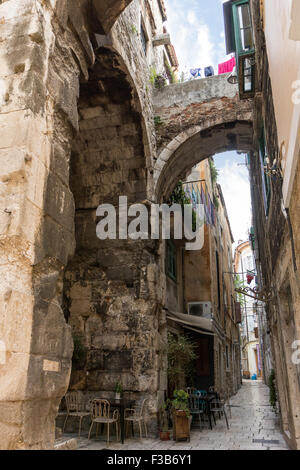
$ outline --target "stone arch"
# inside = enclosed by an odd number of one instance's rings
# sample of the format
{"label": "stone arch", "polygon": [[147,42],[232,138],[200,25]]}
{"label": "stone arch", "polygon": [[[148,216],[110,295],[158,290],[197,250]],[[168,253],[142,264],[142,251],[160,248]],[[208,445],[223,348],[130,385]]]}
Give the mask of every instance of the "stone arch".
{"label": "stone arch", "polygon": [[88,81],[81,83],[78,105],[79,121],[79,131],[72,143],[70,174],[70,186],[75,202],[75,225],[76,249],[65,270],[64,283],[64,314],[70,326],[86,350],[81,362],[77,363],[72,371],[70,388],[78,390],[87,398],[101,395],[111,399],[116,382],[121,381],[125,392],[135,400],[147,395],[154,408],[156,403],[157,381],[155,336],[157,332],[157,296],[154,282],[149,283],[148,278],[155,280],[156,262],[156,247],[154,241],[108,240],[99,240],[96,235],[96,209],[100,203],[109,203],[118,208],[119,196],[128,196],[128,204],[146,201],[150,174],[148,166],[147,139],[145,135],[145,125],[135,87],[120,55],[110,47],[98,49],[95,65],[90,71]]}
{"label": "stone arch", "polygon": [[119,16],[124,10],[133,0],[92,0],[93,6],[97,15],[98,20],[102,28],[102,32],[106,34],[108,33],[114,24],[117,20]]}
{"label": "stone arch", "polygon": [[185,176],[186,172],[203,159],[214,154],[228,150],[248,151],[252,149],[253,143],[253,100],[240,100],[237,87],[228,83],[226,74],[198,80],[194,80],[166,87],[156,92],[154,99],[158,148],[158,157],[154,165],[154,200],[161,200],[166,194],[165,188],[169,192],[178,180]]}
{"label": "stone arch", "polygon": [[[0,104],[0,120],[3,131],[1,168],[0,253],[1,266],[0,339],[2,345],[0,369],[1,381],[0,406],[0,449],[40,449],[53,448],[55,432],[55,419],[60,402],[69,385],[73,344],[70,325],[66,323],[61,305],[66,291],[66,275],[70,270],[75,247],[75,234],[80,241],[85,236],[74,229],[74,211],[80,209],[92,212],[94,208],[86,204],[80,208],[82,200],[76,193],[77,184],[84,183],[84,174],[75,179],[76,161],[72,158],[72,193],[69,184],[71,146],[78,128],[78,95],[80,108],[84,100],[84,78],[79,91],[79,77],[90,78],[90,85],[99,86],[95,70],[104,68],[106,72],[105,84],[119,80],[124,84],[124,103],[114,103],[111,95],[109,116],[102,112],[106,119],[113,118],[113,106],[129,110],[130,124],[125,132],[125,121],[119,126],[126,135],[128,152],[134,152],[138,139],[142,155],[140,164],[126,169],[127,180],[123,184],[133,200],[145,195],[151,179],[148,174],[151,152],[145,120],[141,115],[150,109],[149,94],[145,94],[148,105],[140,104],[137,91],[143,79],[141,58],[132,58],[134,47],[127,48],[129,23],[122,36],[119,32],[126,22],[126,11],[112,33],[109,47],[101,48],[90,32],[85,6],[91,2],[42,2],[28,2],[22,3],[22,8],[12,8],[11,2],[2,2],[0,6],[4,34],[3,72],[5,76],[1,83],[6,97]],[[135,345],[130,350],[135,361],[136,376],[128,381],[134,394],[149,389],[154,397],[158,378],[148,373],[155,360],[155,329],[157,325],[154,290],[155,250],[136,243],[137,249],[131,251],[133,261],[137,267],[133,281],[114,279],[106,282],[108,298],[126,285],[126,298],[119,296],[119,307],[116,317],[124,325],[124,334],[117,347]],[[95,276],[95,281],[102,283],[97,271],[97,259],[92,260],[96,266],[87,265],[91,256],[84,266]],[[84,229],[95,231],[94,219],[92,215]],[[135,65],[136,75],[126,69],[124,62]],[[146,334],[135,336],[133,332],[136,328]],[[117,185],[118,174],[115,170],[112,178]],[[83,116],[87,108],[83,104],[81,120],[86,121]],[[123,253],[122,247],[118,247],[118,261]],[[113,49],[122,50],[124,55],[114,54]],[[152,279],[152,288],[148,288],[148,277]],[[89,178],[97,177],[96,173],[89,172]],[[87,196],[90,188],[87,184],[84,188]],[[128,299],[132,299],[131,308],[127,308]],[[121,4],[125,7],[128,2],[112,2]],[[16,55],[6,52],[16,50]],[[120,121],[116,118],[115,129]],[[109,137],[108,131],[102,138]]]}
{"label": "stone arch", "polygon": [[191,168],[204,159],[215,154],[232,150],[247,152],[253,149],[253,129],[252,122],[248,121],[228,121],[223,118],[217,119],[214,127],[207,126],[196,126],[184,131],[172,140],[168,146],[163,149],[154,167],[154,185],[155,199],[160,201],[169,195],[178,180],[185,177]]}

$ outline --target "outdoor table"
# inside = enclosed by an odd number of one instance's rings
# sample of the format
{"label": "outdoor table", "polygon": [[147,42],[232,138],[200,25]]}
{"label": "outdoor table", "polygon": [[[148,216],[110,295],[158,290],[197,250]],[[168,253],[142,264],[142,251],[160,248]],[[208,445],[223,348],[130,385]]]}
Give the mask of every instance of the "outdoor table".
{"label": "outdoor table", "polygon": [[200,399],[205,402],[206,402],[207,411],[210,427],[212,430],[212,424],[210,408],[210,402],[214,400],[216,398],[215,393],[216,392],[212,392],[212,393],[207,394],[209,395],[201,396]]}
{"label": "outdoor table", "polygon": [[[111,399],[110,402],[111,407],[116,408],[118,408],[120,412],[120,420],[121,436],[121,440],[122,444],[124,444],[125,432],[125,422],[124,418],[125,410],[126,408],[130,408],[134,405],[134,401],[132,400],[122,398],[120,399]],[[133,422],[132,425],[133,427]],[[133,433],[133,428],[132,431]]]}

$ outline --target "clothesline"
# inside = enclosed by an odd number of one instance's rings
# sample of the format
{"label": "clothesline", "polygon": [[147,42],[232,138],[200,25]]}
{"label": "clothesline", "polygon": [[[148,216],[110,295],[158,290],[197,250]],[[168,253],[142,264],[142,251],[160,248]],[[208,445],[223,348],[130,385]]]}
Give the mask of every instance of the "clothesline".
{"label": "clothesline", "polygon": [[209,194],[208,189],[204,180],[199,181],[201,189],[199,191],[199,184],[195,188],[193,183],[187,181],[187,186],[185,189],[185,191],[189,197],[192,203],[193,208],[195,209],[197,204],[201,204],[204,206],[205,222],[206,224],[215,226],[216,219],[215,208]]}
{"label": "clothesline", "polygon": [[[231,73],[236,65],[236,61],[234,56],[231,57],[231,58],[223,62],[218,64],[218,74],[221,75],[219,74]],[[190,73],[193,77],[194,78],[200,78],[201,76],[201,72],[202,68],[192,68],[191,70],[190,68]],[[214,72],[214,68],[211,66],[209,66],[204,68],[204,73],[205,77],[213,76],[215,74]]]}

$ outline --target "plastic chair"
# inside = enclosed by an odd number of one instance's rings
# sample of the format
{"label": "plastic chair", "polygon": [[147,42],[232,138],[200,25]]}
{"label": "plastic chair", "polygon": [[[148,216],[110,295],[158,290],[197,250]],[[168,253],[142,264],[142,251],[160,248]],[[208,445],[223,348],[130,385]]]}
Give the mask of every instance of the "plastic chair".
{"label": "plastic chair", "polygon": [[74,392],[68,392],[65,396],[65,400],[67,408],[67,414],[63,427],[62,432],[64,432],[67,421],[69,417],[70,416],[74,416],[79,418],[79,432],[78,434],[80,438],[82,421],[85,416],[89,416],[89,412],[85,410],[85,404],[80,401],[80,397],[78,392],[76,391],[72,391]]}
{"label": "plastic chair", "polygon": [[144,414],[145,412],[147,398],[145,398],[141,403],[141,405],[134,408],[126,408],[124,412],[124,421],[126,422],[126,426],[125,433],[126,434],[128,428],[128,424],[131,422],[133,426],[134,422],[138,423],[140,435],[140,439],[142,439],[142,424],[144,424],[145,434],[146,438],[148,436],[147,431],[146,418]]}
{"label": "plastic chair", "polygon": [[96,438],[98,435],[98,424],[107,424],[107,445],[109,445],[110,429],[110,424],[116,423],[116,437],[118,441],[120,433],[119,424],[119,412],[117,409],[113,411],[112,417],[110,414],[110,404],[108,400],[102,399],[96,399],[91,400],[91,419],[92,421],[89,432],[88,439],[90,439],[91,431],[95,422],[97,424],[96,431]]}

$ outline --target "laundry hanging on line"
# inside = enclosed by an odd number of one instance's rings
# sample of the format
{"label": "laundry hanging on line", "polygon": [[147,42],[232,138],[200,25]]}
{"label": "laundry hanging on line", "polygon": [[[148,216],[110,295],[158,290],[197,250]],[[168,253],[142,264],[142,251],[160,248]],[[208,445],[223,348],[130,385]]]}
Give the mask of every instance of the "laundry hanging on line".
{"label": "laundry hanging on line", "polygon": [[205,77],[209,77],[214,75],[214,68],[211,66],[207,66],[209,67],[205,67],[204,70]]}
{"label": "laundry hanging on line", "polygon": [[218,74],[230,73],[233,69],[236,64],[236,62],[235,57],[232,57],[232,58],[225,62],[219,64],[218,67]]}
{"label": "laundry hanging on line", "polygon": [[195,78],[197,77],[201,77],[201,70],[203,69],[199,68],[194,68],[196,69],[190,69],[190,71],[191,75]]}

